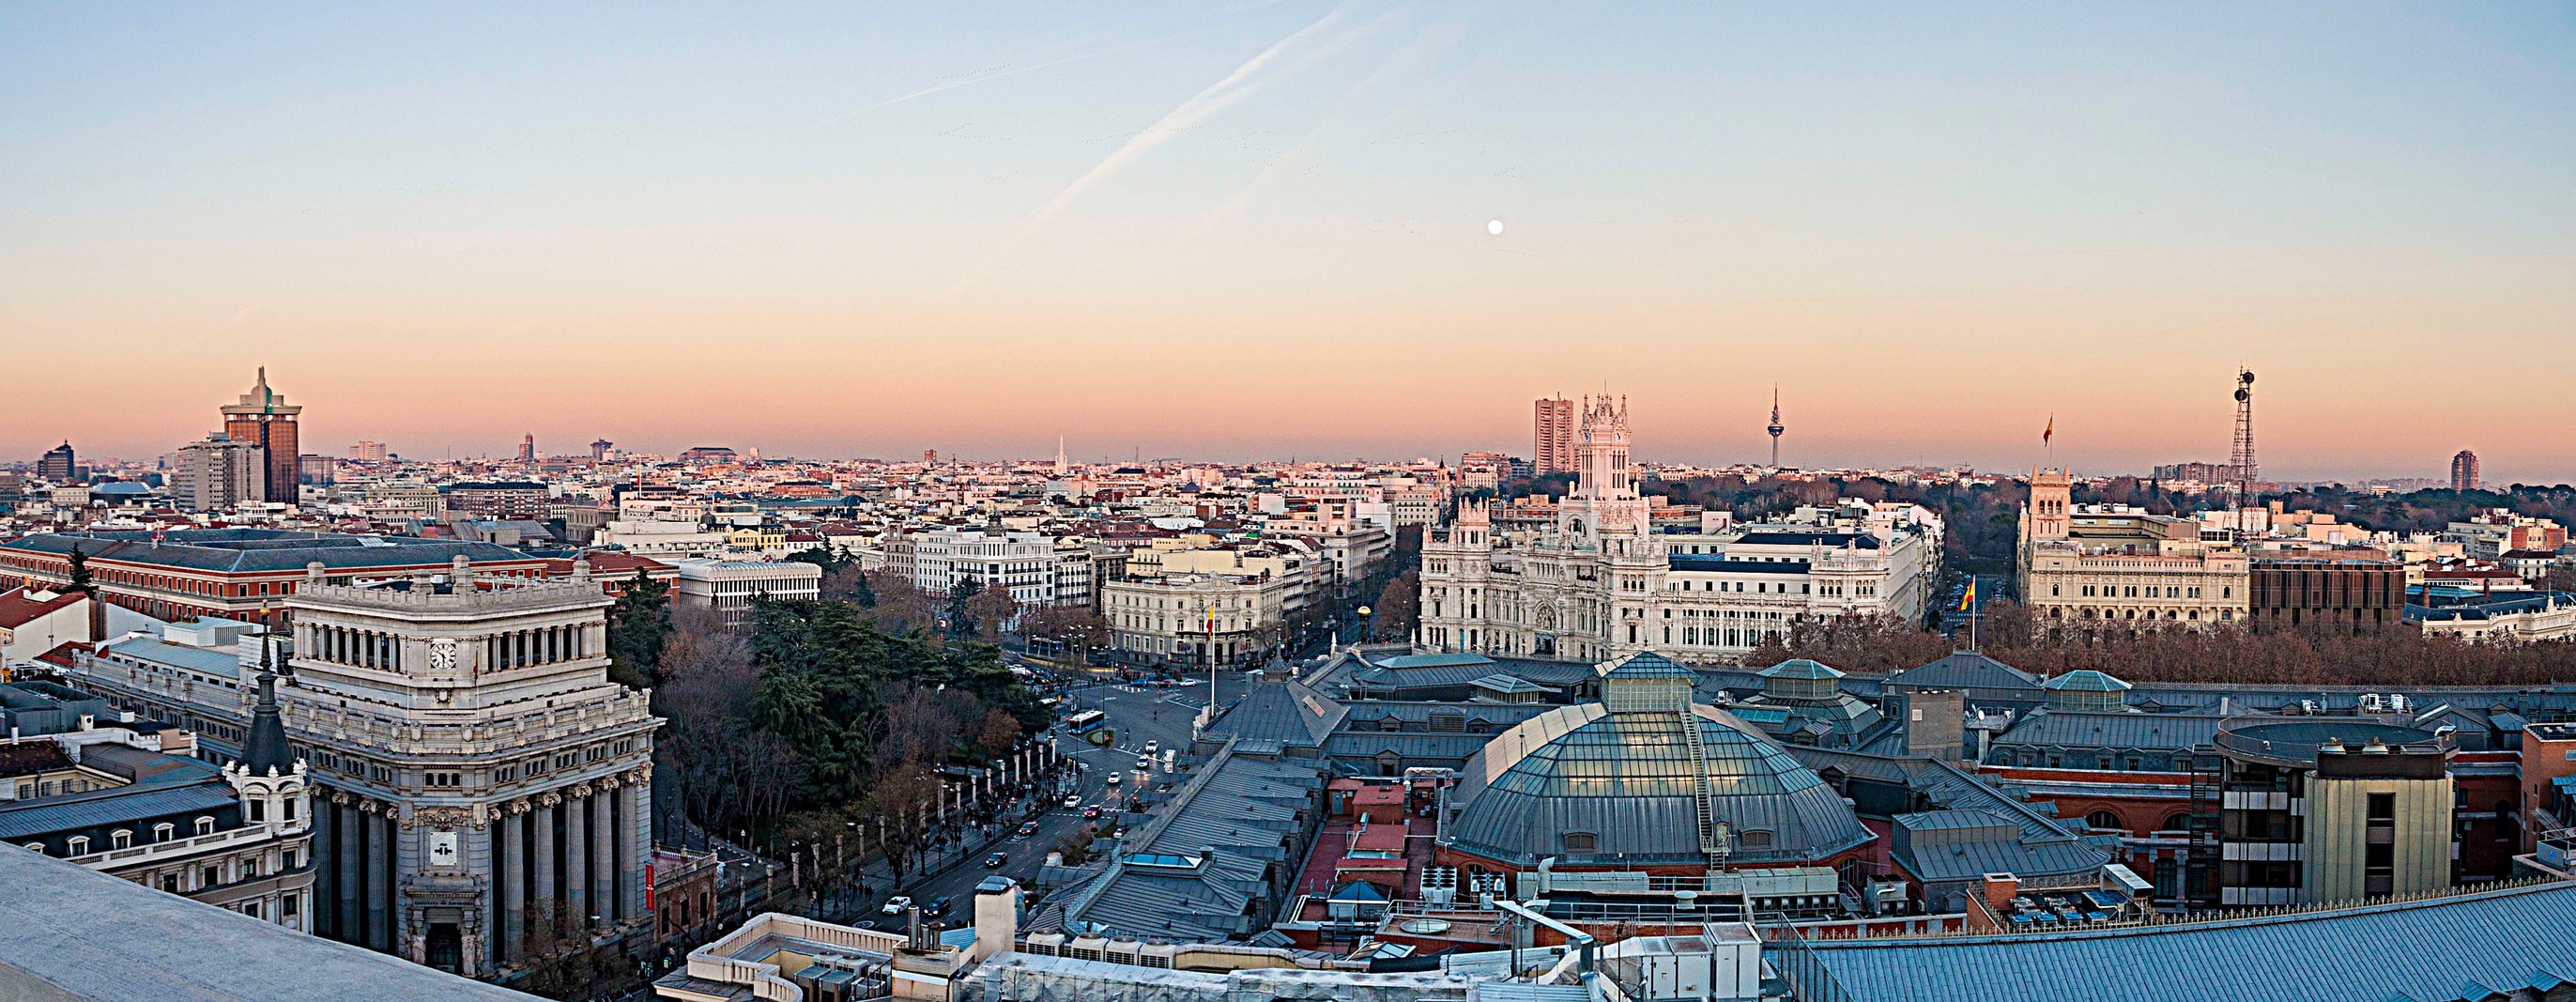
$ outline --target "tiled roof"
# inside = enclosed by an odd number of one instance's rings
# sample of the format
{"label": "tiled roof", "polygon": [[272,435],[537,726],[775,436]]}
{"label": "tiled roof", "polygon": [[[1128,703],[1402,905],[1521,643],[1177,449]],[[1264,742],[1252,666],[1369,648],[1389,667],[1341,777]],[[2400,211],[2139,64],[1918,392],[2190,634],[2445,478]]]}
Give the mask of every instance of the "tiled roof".
{"label": "tiled roof", "polygon": [[323,534],[269,529],[228,528],[169,531],[157,542],[150,532],[134,530],[34,534],[4,545],[8,549],[66,557],[76,545],[88,558],[220,573],[250,573],[301,570],[316,561],[333,570],[441,565],[460,555],[475,563],[530,560],[528,556],[494,544],[401,536]]}
{"label": "tiled roof", "polygon": [[12,629],[23,626],[40,617],[67,607],[82,600],[83,596],[78,593],[47,593],[45,598],[38,600],[30,589],[22,587],[0,594],[0,629]]}

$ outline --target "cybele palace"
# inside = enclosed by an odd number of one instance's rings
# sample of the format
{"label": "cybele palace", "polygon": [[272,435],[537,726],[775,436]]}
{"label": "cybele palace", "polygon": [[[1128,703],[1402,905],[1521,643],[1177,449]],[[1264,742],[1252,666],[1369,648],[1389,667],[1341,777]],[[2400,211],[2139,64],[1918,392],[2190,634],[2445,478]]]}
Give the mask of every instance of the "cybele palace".
{"label": "cybele palace", "polygon": [[1625,398],[1586,398],[1575,435],[1576,484],[1556,507],[1554,523],[1524,539],[1498,532],[1484,502],[1463,501],[1451,526],[1431,532],[1423,545],[1418,649],[1598,663],[1649,649],[1677,662],[1730,662],[1798,622],[1850,615],[1885,615],[1912,622],[1923,615],[1937,574],[1942,527],[1938,517],[1915,505],[1843,503],[1831,509],[1804,509],[1784,522],[1659,527],[1630,458],[1630,427]]}
{"label": "cybele palace", "polygon": [[[286,732],[315,786],[315,932],[469,976],[491,977],[532,939],[645,921],[645,866],[650,857],[650,740],[660,721],[647,712],[647,695],[607,679],[606,596],[584,562],[567,580],[475,574],[460,557],[448,572],[331,584],[318,563],[287,599],[293,650],[278,697]],[[259,644],[245,637],[235,650],[203,649],[140,634],[109,641],[75,668],[83,685],[133,711],[188,725],[219,757],[233,754],[252,717]]]}

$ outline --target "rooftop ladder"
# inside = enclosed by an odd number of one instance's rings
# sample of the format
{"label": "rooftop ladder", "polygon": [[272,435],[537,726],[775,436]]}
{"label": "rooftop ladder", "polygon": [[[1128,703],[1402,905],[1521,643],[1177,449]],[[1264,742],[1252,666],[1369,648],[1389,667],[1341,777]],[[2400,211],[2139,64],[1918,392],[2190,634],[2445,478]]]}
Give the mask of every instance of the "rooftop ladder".
{"label": "rooftop ladder", "polygon": [[1713,817],[1712,791],[1710,786],[1705,748],[1697,716],[1685,708],[1680,714],[1685,745],[1692,768],[1694,800],[1699,841],[1703,853],[1708,856],[1713,869],[1723,863],[1728,848],[1718,843]]}

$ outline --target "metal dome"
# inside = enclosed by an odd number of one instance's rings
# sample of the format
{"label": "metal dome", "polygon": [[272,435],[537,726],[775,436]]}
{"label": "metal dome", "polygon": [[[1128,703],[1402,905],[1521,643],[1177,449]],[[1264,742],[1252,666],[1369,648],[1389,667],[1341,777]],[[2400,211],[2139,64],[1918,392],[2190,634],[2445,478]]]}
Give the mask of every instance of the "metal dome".
{"label": "metal dome", "polygon": [[[1693,771],[1705,770],[1711,820],[1731,827],[1730,862],[1810,862],[1868,843],[1873,837],[1833,788],[1753,727],[1717,708],[1692,703],[1685,712],[1612,712],[1600,704],[1588,703],[1552,710],[1499,735],[1468,760],[1454,800],[1458,811],[1447,831],[1448,844],[1460,851],[1525,867],[1551,856],[1566,864],[1689,864],[1706,862],[1696,803],[1701,790]],[[1698,762],[1683,725],[1698,729]]]}

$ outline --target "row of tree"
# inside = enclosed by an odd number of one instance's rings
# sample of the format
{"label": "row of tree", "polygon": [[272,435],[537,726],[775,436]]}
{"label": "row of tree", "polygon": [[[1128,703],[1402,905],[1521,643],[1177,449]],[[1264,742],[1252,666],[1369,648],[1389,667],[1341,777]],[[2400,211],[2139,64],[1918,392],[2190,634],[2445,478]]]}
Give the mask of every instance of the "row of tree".
{"label": "row of tree", "polygon": [[[2298,628],[2258,629],[2242,624],[2056,631],[2036,629],[2029,610],[2008,601],[1984,604],[1977,646],[1989,657],[2040,675],[2091,667],[2131,682],[2237,683],[2304,685],[2420,686],[2524,686],[2576,681],[2576,641],[2474,643],[2401,626],[2366,633],[2315,625]],[[1766,667],[1791,658],[1809,658],[1851,672],[1892,673],[1928,663],[1959,649],[1961,643],[1891,617],[1847,617],[1825,622],[1802,622],[1747,655],[1747,665]]]}

